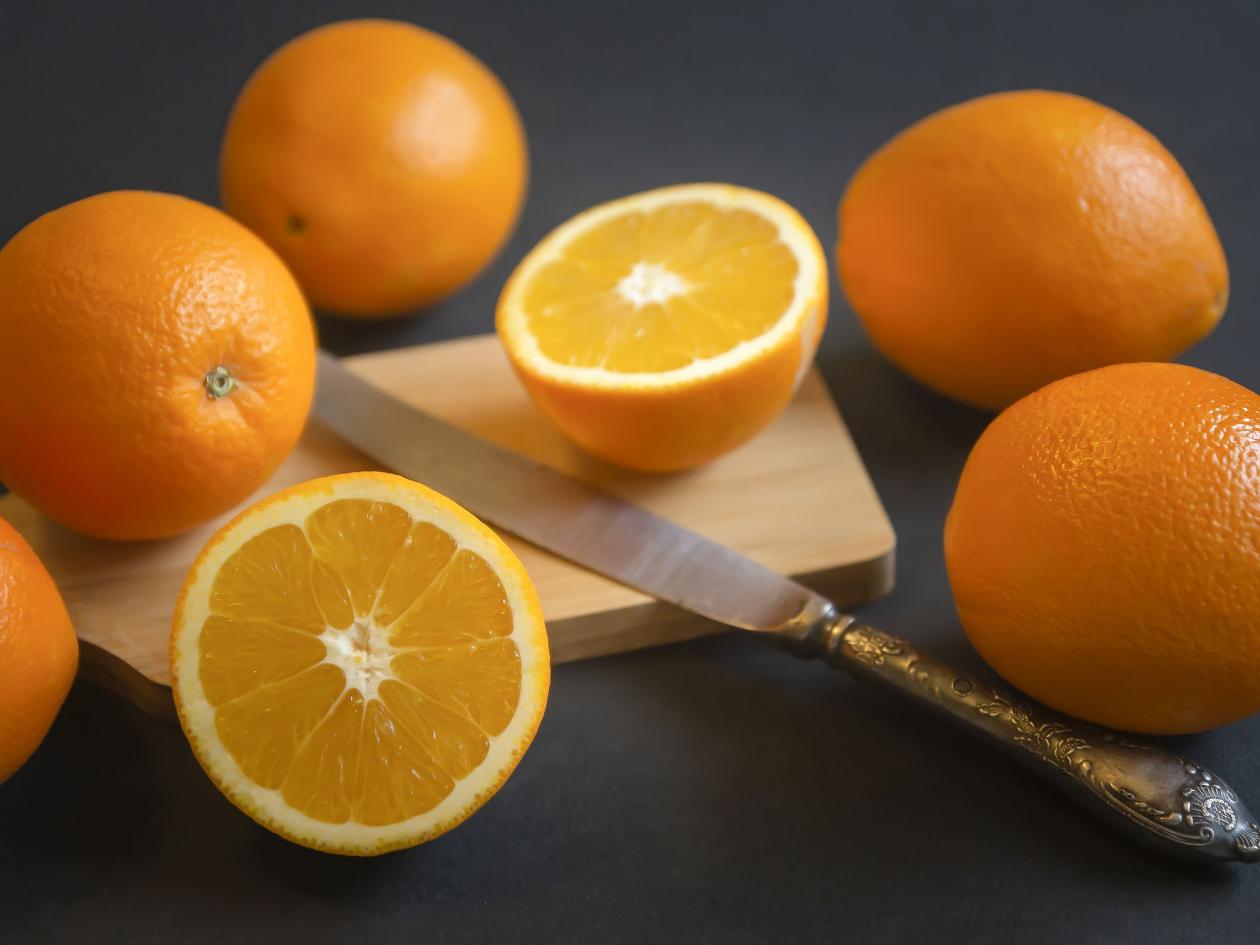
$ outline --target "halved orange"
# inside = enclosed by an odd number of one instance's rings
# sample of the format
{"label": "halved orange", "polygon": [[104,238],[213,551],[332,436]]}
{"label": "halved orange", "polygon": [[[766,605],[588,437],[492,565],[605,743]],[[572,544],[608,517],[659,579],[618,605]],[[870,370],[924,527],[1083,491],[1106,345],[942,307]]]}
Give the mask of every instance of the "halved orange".
{"label": "halved orange", "polygon": [[180,722],[200,763],[225,796],[260,824],[300,844],[335,853],[370,855],[427,841],[461,823],[498,791],[529,746],[543,715],[549,683],[548,641],[536,594],[519,560],[493,531],[452,501],[408,479],[381,473],[357,473],[314,480],[285,490],[241,513],[209,542],[193,566],[176,608],[171,643],[172,685]]}
{"label": "halved orange", "polygon": [[796,210],[770,194],[726,184],[689,184],[645,192],[593,208],[559,226],[526,256],[503,289],[497,312],[497,330],[512,363],[538,407],[580,446],[614,463],[647,471],[677,470],[706,462],[746,441],[779,414],[811,364],[826,321],[828,292],[826,259],[812,229]]}

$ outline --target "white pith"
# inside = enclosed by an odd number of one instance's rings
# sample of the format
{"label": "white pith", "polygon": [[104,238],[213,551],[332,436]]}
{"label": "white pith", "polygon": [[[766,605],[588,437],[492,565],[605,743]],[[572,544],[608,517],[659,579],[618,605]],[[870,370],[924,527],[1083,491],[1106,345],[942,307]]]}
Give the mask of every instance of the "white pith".
{"label": "white pith", "polygon": [[682,277],[657,263],[637,262],[631,270],[617,285],[617,292],[638,309],[649,304],[662,304],[672,298],[688,291],[688,285]]}
{"label": "white pith", "polygon": [[[315,846],[365,852],[391,847],[458,821],[506,776],[516,763],[539,716],[549,680],[549,656],[535,594],[512,569],[498,564],[516,557],[489,528],[468,515],[427,500],[426,496],[388,480],[334,479],[325,481],[325,494],[301,493],[261,508],[231,527],[197,565],[184,600],[181,623],[172,634],[173,684],[184,727],[201,762],[224,791],[247,804],[249,814],[265,823],[273,823],[292,837]],[[289,806],[278,790],[264,788],[250,779],[220,741],[215,724],[215,710],[206,698],[200,676],[200,633],[210,612],[210,588],[223,563],[247,540],[265,529],[288,523],[302,527],[309,513],[324,502],[350,498],[390,502],[406,510],[416,522],[427,522],[448,533],[460,548],[475,552],[491,565],[502,583],[514,618],[511,638],[517,645],[521,668],[521,689],[516,713],[500,735],[490,737],[488,754],[436,807],[404,821],[384,826],[367,825],[351,820],[337,824],[317,820]],[[384,646],[374,659],[344,630],[329,629],[321,635],[327,649],[326,661],[347,669],[347,688],[353,686],[368,697],[386,676],[379,671],[386,660]],[[371,638],[380,643],[379,628],[370,627]]]}
{"label": "white pith", "polygon": [[392,661],[398,651],[391,645],[388,631],[378,626],[371,618],[355,620],[351,627],[343,629],[327,627],[320,637],[327,650],[323,662],[335,666],[342,671],[346,679],[346,689],[357,689],[366,702],[376,698],[382,680],[393,678]]}
{"label": "white pith", "polygon": [[[801,377],[809,367],[817,341],[812,326],[818,323],[827,278],[825,260],[814,232],[797,211],[781,200],[759,191],[727,184],[685,184],[629,196],[586,210],[548,235],[526,256],[510,279],[500,305],[500,327],[510,350],[529,371],[574,386],[607,389],[658,389],[674,387],[721,374],[758,358],[801,333],[802,358]],[[697,359],[683,367],[661,372],[615,372],[603,368],[561,364],[547,357],[528,328],[526,314],[521,304],[522,294],[536,271],[562,254],[566,246],[586,232],[612,218],[634,211],[648,211],[671,204],[705,202],[721,208],[749,210],[776,224],[779,239],[790,249],[798,264],[791,302],[776,323],[760,336],[743,341],[715,357]],[[648,282],[642,274],[632,285],[638,290]],[[685,292],[685,281],[658,265],[654,267],[677,278]],[[654,264],[641,262],[634,267],[633,273]],[[665,282],[675,296],[677,283]],[[617,288],[625,294],[626,276]],[[652,287],[662,285],[653,273]]]}

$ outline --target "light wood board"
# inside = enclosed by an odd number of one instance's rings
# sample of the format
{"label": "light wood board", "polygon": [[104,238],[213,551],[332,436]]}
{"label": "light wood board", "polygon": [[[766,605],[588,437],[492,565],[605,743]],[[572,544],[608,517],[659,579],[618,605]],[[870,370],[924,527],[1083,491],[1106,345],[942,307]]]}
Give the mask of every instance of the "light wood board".
{"label": "light wood board", "polygon": [[[742,448],[701,469],[669,476],[636,474],[601,463],[576,449],[532,407],[493,336],[476,337],[349,358],[352,367],[381,387],[447,421],[549,465],[592,482],[825,592],[843,606],[858,604],[891,590],[894,534],[860,458],[820,376],[811,371],[793,402],[772,426]],[[35,548],[58,584],[83,644],[82,671],[149,711],[169,712],[167,641],[173,605],[191,560],[216,529],[234,512],[174,539],[140,543],[103,542],[74,534],[42,518],[15,495],[0,497],[0,512]],[[556,663],[688,639],[719,628],[508,536],[540,594]],[[332,473],[379,468],[373,460],[345,444],[313,419],[297,449],[251,501],[296,482]]]}

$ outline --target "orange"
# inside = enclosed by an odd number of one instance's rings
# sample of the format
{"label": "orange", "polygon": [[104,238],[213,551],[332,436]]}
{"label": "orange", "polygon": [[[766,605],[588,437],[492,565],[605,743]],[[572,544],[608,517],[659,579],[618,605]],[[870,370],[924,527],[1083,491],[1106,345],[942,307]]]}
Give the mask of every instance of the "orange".
{"label": "orange", "polygon": [[504,783],[528,747],[543,715],[550,676],[546,631],[535,592],[519,560],[491,530],[453,502],[408,479],[380,473],[355,473],[301,483],[246,510],[211,539],[192,568],[176,608],[171,644],[173,692],[181,724],[204,770],[233,803],[265,827],[300,844],[339,854],[369,855],[418,844],[453,828],[482,806]]}
{"label": "orange", "polygon": [[294,446],[309,410],[314,382],[314,335],[307,305],[287,268],[257,237],[218,210],[178,196],[123,190],[90,197],[44,215],[25,227],[0,252],[0,480],[56,522],[91,535],[119,539],[143,539],[172,535],[226,511],[259,487]]}
{"label": "orange", "polygon": [[1184,171],[1157,139],[1127,117],[1088,99],[1056,92],[1024,91],[985,96],[935,113],[902,132],[869,158],[849,183],[839,209],[838,267],[845,293],[877,348],[912,376],[947,395],[985,409],[999,409],[1054,379],[1115,362],[1169,360],[1211,332],[1225,309],[1228,293],[1227,263],[1208,214]]}
{"label": "orange", "polygon": [[503,290],[497,312],[497,330],[513,366],[540,409],[580,446],[611,462],[644,471],[672,471],[702,464],[742,444],[771,422],[784,408],[812,362],[827,316],[826,259],[811,228],[793,208],[766,193],[725,184],[690,184],[641,193],[590,209],[555,229],[524,258]]}
{"label": "orange", "polygon": [[996,418],[977,442],[965,466],[945,528],[945,556],[960,619],[975,647],[995,669],[1022,690],[1063,712],[1116,728],[1162,734],[1194,732],[1229,723],[1260,710],[1260,396],[1228,380],[1184,365],[1141,363],[1106,367],[1055,382],[1018,402]]}
{"label": "orange", "polygon": [[527,176],[526,142],[521,121],[507,90],[486,66],[452,41],[414,25],[386,20],[356,20],[327,25],[297,37],[272,54],[251,76],[233,107],[221,148],[220,181],[224,207],[267,241],[288,262],[315,306],[350,315],[380,316],[428,305],[456,291],[481,271],[508,238],[523,202]]}
{"label": "orange", "polygon": [[77,670],[78,644],[70,619],[56,585],[34,552],[12,526],[0,518],[0,783],[14,773],[32,754],[44,738],[68,692]]}

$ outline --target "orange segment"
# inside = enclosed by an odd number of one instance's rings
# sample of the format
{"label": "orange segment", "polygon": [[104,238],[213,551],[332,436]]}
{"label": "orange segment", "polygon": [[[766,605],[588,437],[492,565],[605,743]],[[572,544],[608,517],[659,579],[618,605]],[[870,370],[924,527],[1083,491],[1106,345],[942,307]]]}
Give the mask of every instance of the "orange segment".
{"label": "orange segment", "polygon": [[246,511],[211,541],[194,567],[178,607],[172,639],[172,676],[181,722],[206,771],[237,805],[269,828],[300,842],[339,853],[373,853],[421,842],[451,827],[473,812],[503,782],[531,739],[544,706],[549,671],[545,635],[536,598],[518,561],[496,536],[461,508],[413,482],[382,474],[357,474],[304,483]]}
{"label": "orange segment", "polygon": [[395,558],[376,602],[374,617],[382,625],[392,624],[434,580],[455,552],[455,543],[451,536],[428,523],[417,522]]}
{"label": "orange segment", "polygon": [[729,185],[694,184],[646,192],[596,207],[561,225],[533,249],[512,275],[499,301],[497,328],[511,361],[540,408],[579,445],[608,460],[634,468],[661,472],[694,466],[742,443],[772,420],[787,403],[812,359],[826,318],[827,278],[822,251],[812,230],[794,209],[768,194]]}
{"label": "orange segment", "polygon": [[355,778],[363,748],[360,738],[363,720],[364,698],[358,689],[348,688],[330,712],[302,743],[280,788],[285,801],[298,810],[319,821],[341,824],[350,818]]}
{"label": "orange segment", "polygon": [[361,617],[370,616],[385,578],[414,525],[411,517],[397,505],[359,500],[341,500],[323,505],[308,516],[304,528],[314,554],[338,572],[349,591],[354,615]]}
{"label": "orange segment", "polygon": [[292,768],[299,746],[324,718],[345,688],[345,677],[336,667],[322,663],[305,671],[225,703],[214,712],[214,728],[219,741],[248,778],[265,788],[276,789],[282,785]]}
{"label": "orange segment", "polygon": [[[437,647],[414,650],[396,657],[392,666],[398,678],[434,701],[452,708],[469,719],[487,734],[498,735],[510,720],[519,697],[520,673],[519,651],[512,640],[495,640],[461,647]],[[493,685],[471,685],[470,680],[491,680]]]}
{"label": "orange segment", "polygon": [[420,694],[410,686],[390,680],[382,686],[381,701],[399,726],[415,736],[420,736],[419,741],[432,755],[432,765],[455,779],[461,779],[483,761],[489,748],[489,738],[466,715]]}
{"label": "orange segment", "polygon": [[231,557],[216,575],[210,594],[210,605],[214,612],[226,617],[238,617],[317,634],[323,630],[325,624],[309,575],[315,564],[308,541],[301,529],[293,525],[282,525],[268,530],[249,539],[245,547]]}
{"label": "orange segment", "polygon": [[[366,705],[361,739],[371,747],[361,755],[356,775],[354,817],[361,823],[376,826],[392,824],[399,816],[411,817],[432,809],[453,790],[456,781],[436,764],[421,734],[406,728],[388,711],[380,700],[373,700]],[[404,777],[395,776],[400,771]]]}
{"label": "orange segment", "polygon": [[353,624],[355,615],[349,589],[334,566],[321,559],[312,559],[310,573],[311,589],[326,626],[342,629],[347,629]]}
{"label": "orange segment", "polygon": [[204,623],[200,672],[207,698],[212,705],[218,706],[268,685],[282,681],[323,661],[327,649],[312,635],[267,622],[213,615]]}
{"label": "orange segment", "polygon": [[463,550],[455,554],[422,596],[393,625],[391,641],[397,647],[441,647],[466,644],[489,637],[510,635],[512,628],[512,616],[502,584],[483,558],[469,551]]}

